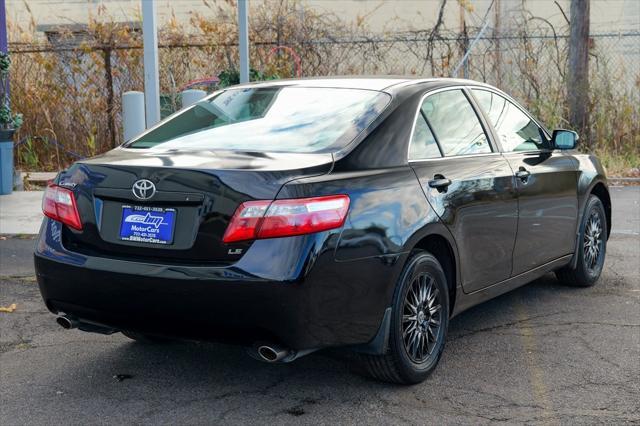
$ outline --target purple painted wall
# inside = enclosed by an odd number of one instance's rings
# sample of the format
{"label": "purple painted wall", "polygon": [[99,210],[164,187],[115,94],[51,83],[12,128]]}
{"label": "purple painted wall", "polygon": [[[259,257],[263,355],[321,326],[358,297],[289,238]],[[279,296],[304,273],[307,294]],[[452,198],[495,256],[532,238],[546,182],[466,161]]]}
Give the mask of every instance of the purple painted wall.
{"label": "purple painted wall", "polygon": [[7,34],[6,15],[6,11],[5,0],[0,0],[0,51],[7,52],[8,47],[7,44]]}

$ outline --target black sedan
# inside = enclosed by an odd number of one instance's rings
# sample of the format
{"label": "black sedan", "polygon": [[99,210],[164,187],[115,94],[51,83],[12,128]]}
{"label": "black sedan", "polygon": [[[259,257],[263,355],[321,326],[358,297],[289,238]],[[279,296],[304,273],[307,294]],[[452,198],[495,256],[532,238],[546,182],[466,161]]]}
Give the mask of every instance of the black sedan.
{"label": "black sedan", "polygon": [[356,78],[291,80],[238,86],[217,92],[104,155],[77,163],[60,173],[46,191],[42,205],[45,215],[35,253],[37,278],[44,301],[62,327],[109,334],[119,331],[136,340],[155,341],[170,338],[226,341],[246,345],[253,357],[270,362],[288,362],[318,349],[341,346],[354,350],[367,371],[378,379],[402,383],[419,383],[434,369],[443,352],[449,319],[466,309],[554,271],[560,280],[572,286],[592,286],[601,274],[611,222],[611,204],[604,170],[595,157],[574,151],[578,135],[568,130],[549,131],[509,96],[491,86],[467,80],[429,79]]}

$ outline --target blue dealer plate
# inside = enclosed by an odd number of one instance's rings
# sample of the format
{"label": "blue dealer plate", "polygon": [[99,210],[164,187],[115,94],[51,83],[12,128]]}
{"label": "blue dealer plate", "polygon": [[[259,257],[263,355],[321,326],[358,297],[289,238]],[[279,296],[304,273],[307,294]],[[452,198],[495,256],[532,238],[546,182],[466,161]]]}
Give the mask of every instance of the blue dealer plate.
{"label": "blue dealer plate", "polygon": [[155,207],[131,206],[123,206],[122,213],[122,218],[120,230],[120,239],[127,241],[166,245],[173,243],[173,236],[176,214],[176,209],[167,209]]}

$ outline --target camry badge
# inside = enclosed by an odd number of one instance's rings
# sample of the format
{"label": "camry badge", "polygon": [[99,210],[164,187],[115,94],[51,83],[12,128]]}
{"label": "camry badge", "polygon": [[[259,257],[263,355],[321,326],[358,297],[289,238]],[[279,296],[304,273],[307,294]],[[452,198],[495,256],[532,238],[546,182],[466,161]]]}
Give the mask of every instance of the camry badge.
{"label": "camry badge", "polygon": [[132,191],[135,197],[141,200],[146,200],[151,198],[155,194],[156,190],[154,183],[149,180],[145,179],[140,179],[133,184]]}

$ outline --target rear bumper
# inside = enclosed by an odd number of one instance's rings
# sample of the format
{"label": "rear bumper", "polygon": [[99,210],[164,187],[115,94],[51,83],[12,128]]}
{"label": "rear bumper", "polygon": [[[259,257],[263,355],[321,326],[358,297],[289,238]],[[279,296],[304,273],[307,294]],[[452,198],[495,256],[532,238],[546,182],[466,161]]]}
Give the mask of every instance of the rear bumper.
{"label": "rear bumper", "polygon": [[[336,262],[328,240],[320,235],[261,241],[253,245],[243,258],[249,260],[225,267],[187,266],[133,262],[120,259],[87,256],[67,251],[56,238],[56,222],[46,219],[35,252],[35,265],[40,290],[48,309],[55,313],[59,312],[114,328],[170,336],[248,344],[261,340],[273,341],[297,350],[368,343],[379,330],[385,309],[390,305],[398,258],[372,258],[349,262]],[[265,257],[265,251],[287,254]]]}

